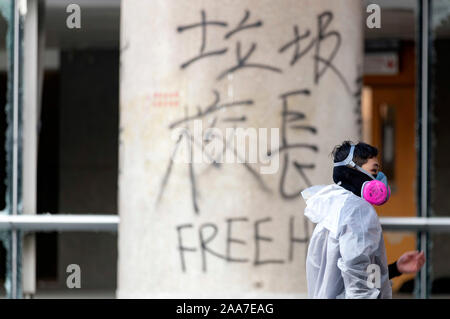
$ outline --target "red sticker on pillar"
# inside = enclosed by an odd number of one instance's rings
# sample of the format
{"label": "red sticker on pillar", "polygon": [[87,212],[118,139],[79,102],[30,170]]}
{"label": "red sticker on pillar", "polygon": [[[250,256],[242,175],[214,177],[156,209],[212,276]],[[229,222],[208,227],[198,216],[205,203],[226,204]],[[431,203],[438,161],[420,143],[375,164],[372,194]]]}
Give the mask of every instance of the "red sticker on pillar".
{"label": "red sticker on pillar", "polygon": [[179,91],[156,91],[158,92],[154,92],[151,96],[151,106],[154,107],[178,107],[180,103],[179,99],[180,97]]}

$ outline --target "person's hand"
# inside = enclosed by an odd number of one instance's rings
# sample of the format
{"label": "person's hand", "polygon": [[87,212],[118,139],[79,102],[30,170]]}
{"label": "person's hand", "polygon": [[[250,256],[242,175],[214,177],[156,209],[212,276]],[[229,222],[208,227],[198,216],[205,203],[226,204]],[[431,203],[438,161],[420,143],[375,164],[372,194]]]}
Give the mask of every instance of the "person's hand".
{"label": "person's hand", "polygon": [[397,261],[397,267],[398,271],[404,274],[414,273],[418,272],[425,262],[425,258],[424,253],[423,251],[419,253],[418,251],[411,251],[404,253]]}

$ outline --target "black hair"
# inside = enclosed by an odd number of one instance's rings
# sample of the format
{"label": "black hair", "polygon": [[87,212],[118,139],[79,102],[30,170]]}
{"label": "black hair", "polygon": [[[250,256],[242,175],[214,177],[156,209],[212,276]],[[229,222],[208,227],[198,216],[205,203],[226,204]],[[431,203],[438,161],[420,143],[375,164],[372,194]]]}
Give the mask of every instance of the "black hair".
{"label": "black hair", "polygon": [[[375,147],[365,143],[360,142],[355,145],[353,160],[358,166],[362,166],[363,164],[367,163],[368,159],[378,156],[378,149]],[[345,141],[340,145],[335,146],[331,154],[332,154],[335,163],[345,160],[348,155],[350,151],[351,144],[354,144],[350,141]]]}
{"label": "black hair", "polygon": [[[333,181],[340,184],[344,188],[352,192],[357,196],[361,196],[361,189],[364,182],[372,180],[371,178],[365,174],[355,169],[345,166],[333,167]],[[378,153],[377,148],[362,142],[355,145],[353,160],[358,166],[361,166],[367,162],[369,158],[377,157]],[[339,162],[345,160],[349,153],[352,143],[351,141],[344,141],[342,144],[335,147],[332,152],[334,162]]]}

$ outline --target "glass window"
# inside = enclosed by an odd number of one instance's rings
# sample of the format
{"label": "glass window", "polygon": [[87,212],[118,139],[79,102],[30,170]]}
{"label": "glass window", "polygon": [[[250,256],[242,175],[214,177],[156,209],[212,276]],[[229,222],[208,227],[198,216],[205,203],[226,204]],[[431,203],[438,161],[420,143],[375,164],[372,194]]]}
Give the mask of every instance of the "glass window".
{"label": "glass window", "polygon": [[[430,77],[430,123],[431,139],[430,187],[430,217],[450,217],[450,202],[446,194],[449,186],[450,172],[448,161],[448,145],[450,145],[450,128],[447,122],[450,121],[450,113],[449,109],[450,97],[448,90],[448,75],[450,71],[450,63],[447,58],[450,53],[450,1],[442,0],[432,0],[432,5],[430,26],[431,45],[429,49],[431,54]],[[441,298],[450,295],[450,269],[448,259],[450,255],[450,248],[448,244],[450,235],[443,233],[437,233],[430,236],[432,247],[430,259],[431,283],[431,297]]]}
{"label": "glass window", "polygon": [[[38,155],[38,171],[37,212],[57,214],[117,214],[118,134],[119,55],[120,1],[77,1],[78,7],[73,5],[74,1],[58,1],[48,0],[41,15],[44,26],[42,35],[45,40],[43,82]],[[36,256],[37,278],[36,298],[82,296],[114,297],[116,287],[117,235],[110,233],[62,232],[37,234]],[[83,274],[81,289],[68,289],[65,282],[68,276],[67,267],[71,264],[79,265]],[[80,12],[80,20],[75,16]]]}
{"label": "glass window", "polygon": [[[373,3],[378,4],[381,10],[381,28],[365,28],[364,88],[362,98],[363,141],[376,146],[379,151],[379,158],[381,169],[388,177],[391,190],[391,197],[385,205],[376,208],[380,217],[413,217],[417,216],[416,191],[416,138],[416,77],[417,17],[418,7],[416,1],[365,1],[366,6]],[[416,234],[409,232],[386,232],[384,236],[389,264],[399,258],[404,252],[416,249]],[[394,297],[414,297],[414,275],[403,275],[393,279],[393,287]]]}

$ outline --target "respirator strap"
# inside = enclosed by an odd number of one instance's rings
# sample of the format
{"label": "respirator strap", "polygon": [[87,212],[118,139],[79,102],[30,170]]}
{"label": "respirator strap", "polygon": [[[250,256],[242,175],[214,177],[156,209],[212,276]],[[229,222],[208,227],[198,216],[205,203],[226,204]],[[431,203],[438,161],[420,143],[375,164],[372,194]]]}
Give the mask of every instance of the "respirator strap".
{"label": "respirator strap", "polygon": [[348,167],[356,169],[361,172],[365,174],[371,178],[372,180],[376,180],[375,179],[372,175],[362,168],[355,163],[353,162],[353,158],[355,146],[354,144],[351,144],[351,147],[348,156],[342,161],[334,163],[334,167],[343,166],[348,166]]}

